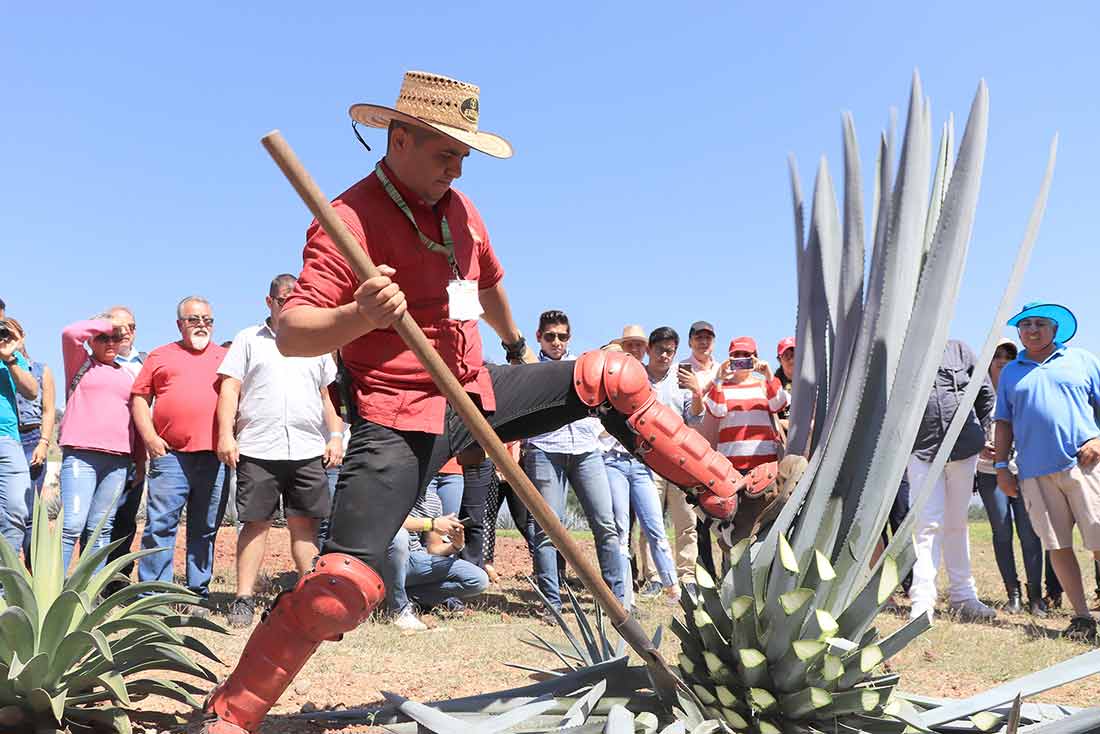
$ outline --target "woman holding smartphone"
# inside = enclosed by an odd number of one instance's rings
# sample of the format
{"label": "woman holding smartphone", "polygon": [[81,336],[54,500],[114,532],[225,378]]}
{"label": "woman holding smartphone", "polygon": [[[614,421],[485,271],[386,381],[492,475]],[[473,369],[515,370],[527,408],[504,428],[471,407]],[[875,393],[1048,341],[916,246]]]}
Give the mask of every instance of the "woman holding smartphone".
{"label": "woman holding smartphone", "polygon": [[779,437],[776,431],[773,416],[786,408],[790,400],[789,394],[781,385],[766,362],[759,359],[755,341],[752,337],[742,336],[732,340],[729,347],[729,359],[723,362],[719,369],[717,379],[704,400],[707,412],[718,420],[717,450],[728,458],[736,469],[743,472],[765,463],[777,461],[779,449]]}

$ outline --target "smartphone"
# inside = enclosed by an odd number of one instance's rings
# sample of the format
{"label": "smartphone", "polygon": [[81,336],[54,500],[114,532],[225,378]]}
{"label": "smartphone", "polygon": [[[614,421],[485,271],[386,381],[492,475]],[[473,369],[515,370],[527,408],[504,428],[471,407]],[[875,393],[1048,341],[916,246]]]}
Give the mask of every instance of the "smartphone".
{"label": "smartphone", "polygon": [[467,517],[459,518],[459,522],[461,523],[463,527],[467,529],[476,524],[474,519]]}
{"label": "smartphone", "polygon": [[750,357],[744,357],[740,358],[730,358],[730,368],[734,370],[751,370],[754,366],[754,360]]}

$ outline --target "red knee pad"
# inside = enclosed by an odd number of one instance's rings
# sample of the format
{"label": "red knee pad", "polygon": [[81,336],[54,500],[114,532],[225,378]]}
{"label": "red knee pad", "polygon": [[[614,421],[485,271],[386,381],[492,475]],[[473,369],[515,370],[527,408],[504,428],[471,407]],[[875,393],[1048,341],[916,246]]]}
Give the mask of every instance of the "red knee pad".
{"label": "red knee pad", "polygon": [[628,416],[646,407],[655,400],[655,395],[644,366],[636,358],[624,353],[598,350],[584,353],[576,360],[574,368],[574,386],[583,403],[593,408],[607,402],[618,411]]}
{"label": "red knee pad", "polygon": [[212,692],[204,708],[224,721],[248,732],[254,731],[322,641],[335,640],[362,623],[385,597],[384,583],[377,573],[360,560],[346,554],[333,553],[320,556],[313,570],[302,577],[294,590],[279,597],[274,606],[252,633],[236,667],[229,677]]}
{"label": "red knee pad", "polygon": [[739,506],[738,494],[733,494],[726,497],[721,497],[706,490],[701,490],[698,496],[699,507],[709,516],[721,520],[727,520],[734,516]]}

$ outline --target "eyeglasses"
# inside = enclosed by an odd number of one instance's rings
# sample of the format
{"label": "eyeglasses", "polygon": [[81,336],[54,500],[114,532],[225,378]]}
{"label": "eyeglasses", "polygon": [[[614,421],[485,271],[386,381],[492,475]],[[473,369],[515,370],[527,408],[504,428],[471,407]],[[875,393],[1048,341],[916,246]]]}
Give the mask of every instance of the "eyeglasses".
{"label": "eyeglasses", "polygon": [[203,316],[193,315],[178,319],[181,321],[192,327],[205,326],[212,326],[214,323],[214,318],[209,316]]}
{"label": "eyeglasses", "polygon": [[1048,319],[1040,318],[1028,318],[1020,321],[1016,324],[1019,330],[1030,329],[1038,330],[1041,329],[1054,328],[1054,322]]}
{"label": "eyeglasses", "polygon": [[554,332],[544,332],[541,339],[551,342],[557,341],[566,342],[570,340],[570,335]]}
{"label": "eyeglasses", "polygon": [[94,337],[93,341],[104,343],[118,343],[124,340],[125,336],[116,334],[99,334]]}

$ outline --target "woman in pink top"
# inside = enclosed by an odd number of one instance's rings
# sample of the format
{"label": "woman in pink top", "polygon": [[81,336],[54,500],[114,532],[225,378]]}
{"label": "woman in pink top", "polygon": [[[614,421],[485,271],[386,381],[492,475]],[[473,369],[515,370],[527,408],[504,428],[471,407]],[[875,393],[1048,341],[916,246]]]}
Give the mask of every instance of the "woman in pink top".
{"label": "woman in pink top", "polygon": [[117,497],[126,479],[134,444],[130,407],[130,393],[134,376],[115,362],[117,347],[122,338],[113,323],[107,318],[98,317],[69,325],[61,332],[65,374],[66,406],[60,430],[59,442],[63,455],[60,477],[60,488],[64,512],[62,538],[64,568],[68,569],[77,539],[81,541],[82,549],[100,520],[107,517],[96,547],[102,547],[109,543]]}

